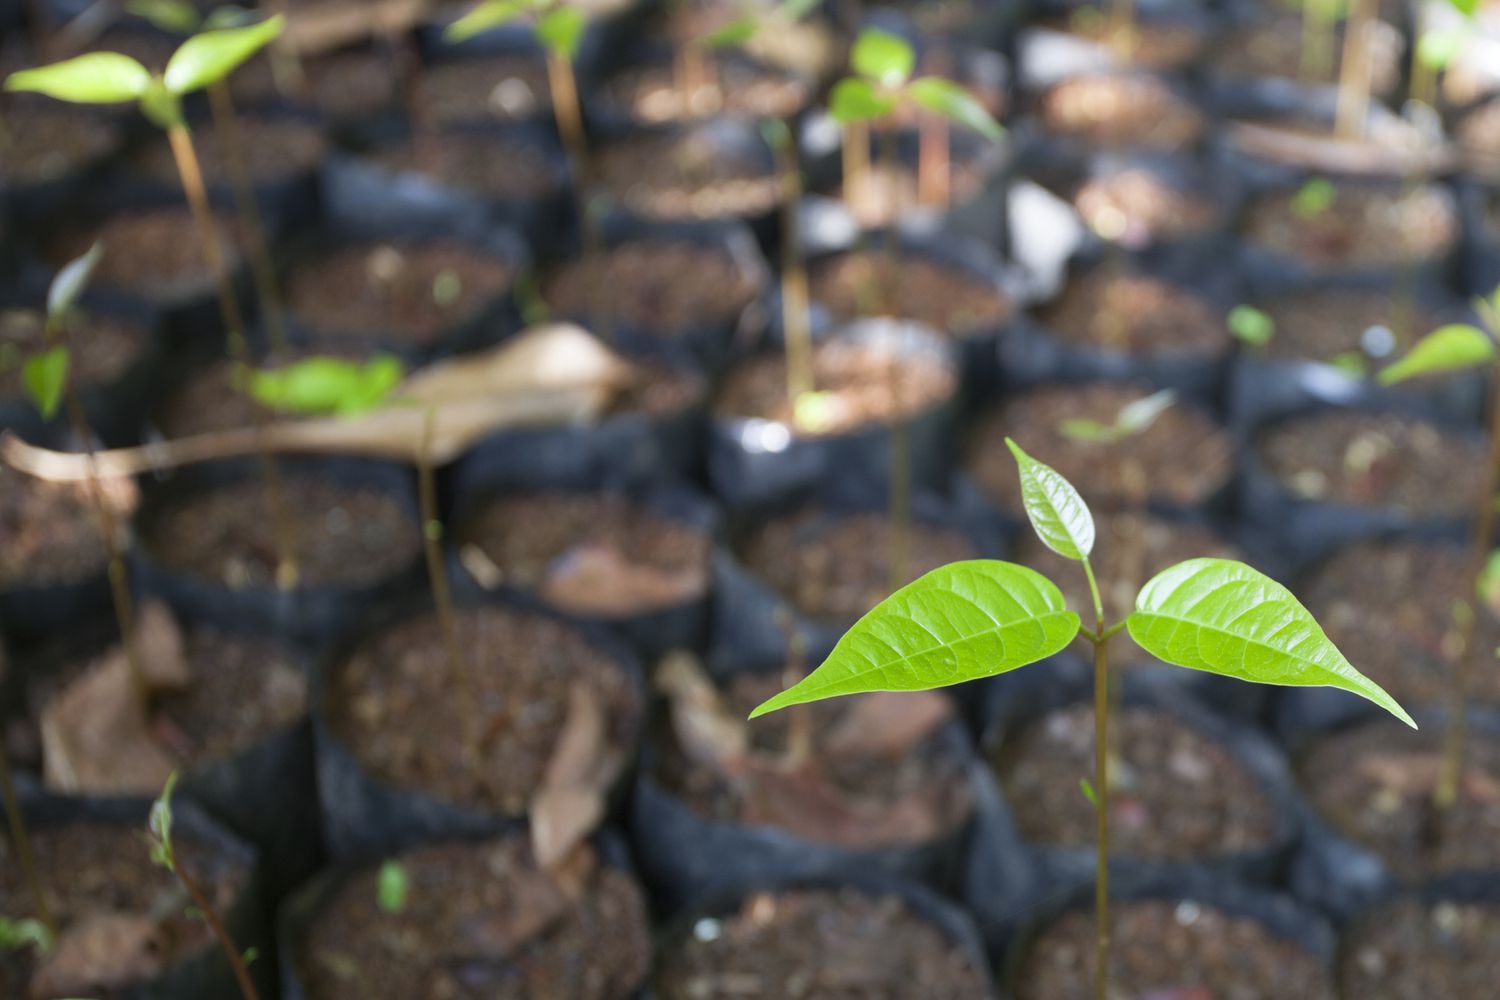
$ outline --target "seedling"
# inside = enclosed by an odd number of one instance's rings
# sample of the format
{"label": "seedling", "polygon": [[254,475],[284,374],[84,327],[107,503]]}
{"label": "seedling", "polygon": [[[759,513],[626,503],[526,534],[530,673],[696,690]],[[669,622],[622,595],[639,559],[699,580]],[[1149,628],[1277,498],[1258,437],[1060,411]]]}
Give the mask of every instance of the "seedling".
{"label": "seedling", "polygon": [[[1475,300],[1474,307],[1485,329],[1468,324],[1451,324],[1437,329],[1413,345],[1405,356],[1379,373],[1378,380],[1383,386],[1395,385],[1417,376],[1459,371],[1488,365],[1500,377],[1500,355],[1494,338],[1500,337],[1500,287],[1489,298]],[[1448,728],[1445,736],[1443,764],[1432,801],[1440,818],[1445,815],[1457,799],[1467,747],[1467,710],[1477,649],[1475,626],[1478,616],[1471,608],[1460,620],[1456,676],[1450,691]],[[1482,599],[1493,585],[1496,503],[1495,498],[1500,489],[1500,393],[1491,392],[1485,482],[1474,517],[1465,587],[1473,585]],[[1463,592],[1456,597],[1467,609],[1472,596]]]}
{"label": "seedling", "polygon": [[1121,407],[1112,423],[1106,424],[1089,419],[1065,419],[1058,429],[1065,435],[1074,440],[1098,444],[1113,445],[1147,431],[1164,412],[1177,402],[1174,390],[1162,390],[1131,402]]}
{"label": "seedling", "polygon": [[1107,998],[1110,948],[1109,896],[1108,641],[1122,630],[1150,654],[1169,664],[1262,684],[1337,687],[1373,701],[1409,725],[1415,725],[1398,703],[1349,664],[1310,614],[1287,589],[1246,564],[1227,559],[1195,558],[1161,571],[1141,589],[1129,616],[1109,624],[1090,560],[1095,538],[1094,521],[1084,500],[1064,477],[1007,440],[1018,464],[1023,504],[1037,536],[1053,552],[1080,563],[1091,594],[1094,628],[1085,627],[1052,581],[1029,567],[995,560],[973,560],[944,565],[896,591],[853,625],[818,669],[752,711],[750,718],[795,705],[862,692],[924,690],[997,675],[1055,655],[1080,635],[1093,646],[1096,747],[1095,773],[1083,792],[1097,802],[1096,945],[1096,997]]}
{"label": "seedling", "polygon": [[1345,34],[1340,66],[1336,108],[1335,135],[1347,139],[1364,139],[1371,93],[1373,55],[1371,49],[1372,36],[1378,15],[1378,0],[1348,0],[1349,7],[1345,24]]}
{"label": "seedling", "polygon": [[11,951],[33,948],[42,953],[50,952],[55,943],[55,935],[47,926],[38,920],[27,918],[16,920],[0,917],[0,951]]}
{"label": "seedling", "polygon": [[1251,306],[1242,304],[1234,307],[1227,316],[1226,324],[1230,332],[1237,340],[1251,349],[1262,350],[1269,345],[1276,333],[1275,322],[1268,314]]}
{"label": "seedling", "polygon": [[1323,82],[1330,77],[1333,64],[1334,28],[1345,15],[1347,8],[1347,0],[1301,0],[1301,18],[1302,30],[1300,72],[1304,81],[1312,83]]}
{"label": "seedling", "polygon": [[386,915],[398,915],[404,912],[408,904],[410,892],[410,878],[404,866],[398,860],[386,860],[380,867],[377,874],[377,906]]}
{"label": "seedling", "polygon": [[1318,219],[1328,212],[1333,205],[1337,192],[1333,183],[1325,178],[1312,178],[1303,184],[1292,197],[1290,208],[1295,217],[1303,221],[1310,221]]}
{"label": "seedling", "polygon": [[[218,235],[193,140],[182,113],[181,98],[225,80],[229,74],[281,34],[285,20],[279,16],[248,27],[204,31],[188,39],[174,52],[162,74],[155,75],[130,56],[107,52],[90,53],[44,67],[16,72],[6,79],[5,90],[40,93],[69,102],[87,104],[117,104],[135,101],[146,118],[166,132],[187,201],[199,228],[205,258],[216,279],[218,300],[231,358],[242,367],[251,367],[243,320]],[[260,456],[278,548],[277,583],[284,589],[296,586],[298,576],[291,525],[283,503],[280,479],[273,456],[261,449]],[[257,429],[264,429],[264,412],[256,408]]]}
{"label": "seedling", "polygon": [[240,952],[219,915],[195,878],[178,860],[172,838],[173,817],[172,798],[178,778],[175,772],[168,779],[161,795],[152,805],[148,820],[148,840],[152,862],[174,874],[188,895],[201,918],[206,922],[226,955],[236,979],[243,1000],[259,1000],[258,993],[249,975],[246,955]]}
{"label": "seedling", "polygon": [[1478,0],[1448,0],[1449,5],[1461,16],[1458,24],[1442,27],[1430,27],[1426,4],[1418,4],[1414,9],[1413,34],[1417,42],[1412,48],[1409,94],[1410,99],[1429,108],[1436,108],[1436,78],[1462,55],[1475,36],[1477,29],[1475,19],[1478,9]]}

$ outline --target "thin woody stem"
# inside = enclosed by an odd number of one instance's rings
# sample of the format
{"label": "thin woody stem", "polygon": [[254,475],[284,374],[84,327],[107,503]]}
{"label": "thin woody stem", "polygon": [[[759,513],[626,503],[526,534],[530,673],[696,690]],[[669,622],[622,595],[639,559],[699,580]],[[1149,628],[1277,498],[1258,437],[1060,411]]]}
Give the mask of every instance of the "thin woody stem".
{"label": "thin woody stem", "polygon": [[252,981],[244,959],[216,911],[201,888],[180,864],[174,860],[172,870],[182,885],[219,942],[229,961],[242,996],[243,1000],[259,1000],[259,995]]}
{"label": "thin woody stem", "polygon": [[16,797],[3,740],[0,740],[0,795],[3,795],[10,834],[19,864],[32,897],[37,918],[55,940],[58,930],[58,926],[48,905],[37,868],[22,809]]}
{"label": "thin woody stem", "polygon": [[1095,1000],[1106,1000],[1108,991],[1111,932],[1109,912],[1109,748],[1108,743],[1109,679],[1107,653],[1108,635],[1113,633],[1105,627],[1101,596],[1090,561],[1086,557],[1082,561],[1089,587],[1096,618],[1095,639],[1093,643],[1095,736],[1095,787],[1097,835],[1095,902],[1096,912],[1096,967]]}

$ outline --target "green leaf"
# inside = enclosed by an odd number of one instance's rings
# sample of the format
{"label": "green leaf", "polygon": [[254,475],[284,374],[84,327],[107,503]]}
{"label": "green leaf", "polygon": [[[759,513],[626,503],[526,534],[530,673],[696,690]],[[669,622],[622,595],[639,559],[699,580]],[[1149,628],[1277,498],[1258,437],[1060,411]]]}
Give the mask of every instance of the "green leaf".
{"label": "green leaf", "polygon": [[278,15],[265,21],[246,27],[205,31],[185,41],[170,58],[163,79],[166,90],[179,97],[219,82],[260,51],[281,34],[285,23],[284,16]]}
{"label": "green leaf", "polygon": [[1126,625],[1136,644],[1164,662],[1262,684],[1336,687],[1364,697],[1415,728],[1413,720],[1384,690],[1358,672],[1328,638],[1313,617],[1286,588],[1249,566],[1232,560],[1200,558],[1183,562],[1159,573],[1142,589]]}
{"label": "green leaf", "polygon": [[1068,645],[1079,633],[1079,617],[1066,608],[1062,594],[1050,580],[1027,567],[991,559],[956,562],[932,571],[895,592],[860,619],[840,640],[826,661],[804,679],[754,709],[750,719],[792,705],[861,692],[926,690],[1002,673],[1053,655]]}
{"label": "green leaf", "polygon": [[100,52],[86,54],[47,66],[13,73],[6,79],[5,90],[10,91],[39,93],[64,101],[87,104],[111,104],[136,100],[144,94],[152,78],[144,66],[131,57],[116,53]]}
{"label": "green leaf", "polygon": [[776,9],[777,15],[788,21],[800,21],[821,5],[822,0],[784,0]]}
{"label": "green leaf", "polygon": [[1305,183],[1292,197],[1290,208],[1294,216],[1305,221],[1314,219],[1326,212],[1332,207],[1337,192],[1332,182],[1323,178],[1313,178]]}
{"label": "green leaf", "polygon": [[191,33],[199,27],[200,19],[197,9],[186,0],[129,0],[125,8],[128,13],[145,20],[161,30],[171,34],[186,35]]}
{"label": "green leaf", "polygon": [[1275,334],[1275,322],[1267,313],[1253,307],[1241,304],[1234,307],[1227,316],[1227,326],[1232,335],[1242,342],[1255,347],[1263,347],[1271,342]]}
{"label": "green leaf", "polygon": [[464,42],[486,32],[514,21],[525,12],[536,9],[539,5],[531,0],[490,0],[480,4],[444,29],[443,39],[450,43]]}
{"label": "green leaf", "polygon": [[49,288],[47,303],[47,312],[50,323],[57,323],[72,310],[86,288],[99,261],[102,257],[104,248],[102,242],[95,242],[85,254],[63,266],[54,278]]}
{"label": "green leaf", "polygon": [[148,836],[151,846],[151,858],[154,864],[169,870],[175,870],[175,853],[172,841],[173,812],[172,807],[172,799],[178,779],[178,774],[174,771],[169,777],[159,798],[153,802],[148,819]]}
{"label": "green leaf", "polygon": [[248,389],[253,398],[269,408],[285,412],[313,415],[335,414],[350,416],[369,410],[384,401],[403,377],[403,369],[399,360],[389,355],[380,355],[364,363],[329,356],[317,356],[277,369],[252,370],[248,374]]}
{"label": "green leaf", "polygon": [[139,102],[141,112],[148,120],[160,128],[167,130],[184,125],[180,99],[168,90],[163,81],[154,77]]}
{"label": "green leaf", "polygon": [[537,36],[545,48],[570,60],[576,58],[587,24],[587,18],[579,8],[565,6],[553,9],[539,17],[536,27]]}
{"label": "green leaf", "polygon": [[1456,27],[1444,29],[1435,29],[1424,32],[1419,38],[1417,46],[1417,59],[1432,72],[1439,73],[1447,69],[1451,63],[1461,55],[1471,39],[1473,33],[1471,27]]}
{"label": "green leaf", "polygon": [[900,36],[875,28],[867,28],[858,35],[851,51],[851,66],[855,72],[886,87],[900,87],[908,80],[915,66],[915,55],[911,45]]}
{"label": "green leaf", "polygon": [[1324,362],[1351,378],[1363,378],[1368,370],[1368,363],[1366,358],[1360,351],[1345,351],[1331,357]]}
{"label": "green leaf", "polygon": [[849,77],[841,80],[834,86],[830,94],[829,109],[832,116],[841,123],[878,120],[889,114],[896,107],[896,99],[892,96],[880,94],[869,81],[855,77]]}
{"label": "green leaf", "polygon": [[1455,371],[1477,366],[1494,360],[1496,353],[1494,341],[1481,330],[1469,324],[1450,324],[1432,332],[1413,345],[1404,358],[1381,370],[1377,380],[1386,387],[1421,375]]}
{"label": "green leaf", "polygon": [[1018,465],[1023,503],[1029,520],[1038,536],[1049,549],[1069,559],[1083,561],[1091,554],[1095,538],[1095,525],[1086,503],[1069,481],[1054,469],[1032,458],[1011,439],[1006,437],[1006,442]]}
{"label": "green leaf", "polygon": [[0,917],[0,952],[33,948],[42,953],[50,952],[55,942],[53,936],[46,926],[36,919],[27,918],[16,920]]}
{"label": "green leaf", "polygon": [[1083,418],[1071,418],[1063,420],[1057,428],[1064,436],[1072,440],[1090,443],[1110,443],[1118,438],[1114,428],[1095,420]]}
{"label": "green leaf", "polygon": [[760,31],[761,23],[756,17],[747,15],[738,19],[733,20],[702,37],[701,44],[714,49],[735,48],[745,45]]}
{"label": "green leaf", "polygon": [[401,914],[405,909],[409,898],[410,882],[406,868],[397,860],[387,860],[380,866],[377,877],[377,903],[382,912],[392,915]]}
{"label": "green leaf", "polygon": [[1114,428],[1118,439],[1142,433],[1150,428],[1160,416],[1173,406],[1177,400],[1176,393],[1169,389],[1164,389],[1125,404],[1118,413]]}
{"label": "green leaf", "polygon": [[22,372],[23,383],[36,409],[44,419],[49,420],[56,415],[65,391],[70,363],[69,351],[65,346],[55,345],[28,358],[25,363]]}
{"label": "green leaf", "polygon": [[1466,18],[1473,18],[1478,11],[1480,0],[1448,0],[1449,5]]}
{"label": "green leaf", "polygon": [[1095,809],[1099,807],[1098,797],[1095,789],[1091,782],[1086,778],[1080,778],[1080,788],[1084,796]]}
{"label": "green leaf", "polygon": [[916,103],[976,132],[997,143],[1004,138],[1005,130],[973,95],[957,84],[939,77],[928,76],[917,79],[910,84],[907,91]]}

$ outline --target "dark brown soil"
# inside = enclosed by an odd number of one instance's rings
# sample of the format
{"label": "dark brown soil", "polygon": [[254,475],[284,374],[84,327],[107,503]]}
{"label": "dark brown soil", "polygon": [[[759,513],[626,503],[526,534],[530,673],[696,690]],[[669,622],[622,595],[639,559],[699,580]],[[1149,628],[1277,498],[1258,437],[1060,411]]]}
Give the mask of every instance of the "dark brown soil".
{"label": "dark brown soil", "polygon": [[536,865],[525,837],[513,836],[505,840],[423,847],[398,857],[410,885],[404,910],[395,914],[378,909],[378,868],[362,870],[342,885],[298,947],[294,959],[309,1000],[342,1000],[355,996],[372,1000],[525,1000],[544,997],[573,1000],[627,1000],[646,977],[651,947],[643,893],[627,874],[592,862],[583,886],[563,885]]}
{"label": "dark brown soil", "polygon": [[[61,940],[84,923],[110,917],[148,918],[154,926],[140,953],[116,948],[96,954],[101,970],[113,973],[93,983],[75,982],[65,995],[47,991],[46,997],[84,995],[102,1000],[113,1000],[163,970],[214,945],[207,924],[188,914],[191,904],[172,874],[150,863],[143,824],[95,824],[79,822],[34,831],[30,841],[48,905],[61,926]],[[234,867],[180,831],[173,836],[179,863],[197,879],[221,914],[226,913],[247,873]],[[33,915],[33,903],[7,837],[0,840],[0,912],[13,919]],[[33,996],[32,978],[37,967],[33,948],[0,951],[0,994],[14,998]]]}
{"label": "dark brown soil", "polygon": [[[1121,53],[1129,64],[1157,71],[1168,71],[1182,68],[1193,60],[1203,50],[1205,38],[1197,28],[1185,23],[1148,19],[1129,41],[1128,55]],[[1121,40],[1110,20],[1096,9],[1091,7],[1077,9],[1068,16],[1039,21],[1039,26],[1097,44],[1109,45],[1119,50]]]}
{"label": "dark brown soil", "polygon": [[[832,195],[843,202],[864,228],[888,227],[893,218],[902,218],[919,206],[919,174],[916,166],[902,161],[894,165],[878,159],[855,183],[846,186],[842,181],[833,188]],[[965,156],[959,151],[950,149],[951,158],[948,177],[950,205],[964,203],[981,192],[989,176],[988,161],[980,157]]]}
{"label": "dark brown soil", "polygon": [[[891,549],[890,519],[882,514],[859,514],[832,518],[814,509],[768,522],[739,552],[749,570],[797,607],[802,614],[822,619],[853,622],[891,592],[889,561]],[[969,540],[957,533],[913,521],[909,538],[908,581],[948,563],[977,557]]]}
{"label": "dark brown soil", "polygon": [[[299,102],[305,100],[333,119],[341,120],[364,118],[391,107],[398,98],[400,75],[393,67],[391,52],[356,48],[321,55],[303,61],[304,93],[294,96]],[[231,77],[231,89],[238,102],[246,105],[280,99],[269,59],[256,58]]]}
{"label": "dark brown soil", "polygon": [[713,219],[755,217],[769,212],[779,204],[782,196],[780,180],[768,165],[726,155],[712,137],[701,131],[633,139],[609,144],[599,152],[598,167],[602,184],[623,208],[649,218],[665,220]]}
{"label": "dark brown soil", "polygon": [[416,344],[428,345],[457,325],[474,318],[488,304],[504,294],[515,278],[510,265],[456,243],[437,242],[416,245],[368,244],[346,247],[297,267],[287,281],[286,300],[290,312],[319,335],[363,337],[390,333]]}
{"label": "dark brown soil", "polygon": [[1063,474],[1096,510],[1116,502],[1137,504],[1144,500],[1180,508],[1203,504],[1230,480],[1234,465],[1232,444],[1227,433],[1195,407],[1180,403],[1165,410],[1147,430],[1110,445],[1071,439],[1061,429],[1065,420],[1088,419],[1111,427],[1124,406],[1151,393],[1149,388],[1128,384],[1101,382],[1082,385],[1047,386],[1027,392],[982,418],[973,436],[968,467],[985,493],[1001,508],[1018,516],[1024,515],[1015,461],[1004,442],[1008,435],[1035,457]]}
{"label": "dark brown soil", "polygon": [[[1297,13],[1283,12],[1260,18],[1229,33],[1213,55],[1212,67],[1215,73],[1229,79],[1270,78],[1295,81],[1306,84],[1337,85],[1345,40],[1342,23],[1329,28],[1328,64],[1320,74],[1304,72],[1301,40],[1304,28],[1301,17]],[[1372,35],[1371,92],[1378,95],[1390,95],[1401,81],[1402,37],[1391,24],[1379,23]]]}
{"label": "dark brown soil", "polygon": [[1170,151],[1194,144],[1204,137],[1208,124],[1203,114],[1176,95],[1162,80],[1153,77],[1098,74],[1073,77],[1054,85],[1043,95],[1039,112],[1044,126],[1050,133],[1075,137],[1093,144]]}
{"label": "dark brown soil", "polygon": [[422,95],[432,122],[438,126],[489,121],[516,122],[552,117],[551,95],[545,64],[540,58],[522,55],[499,54],[437,63],[427,68],[422,80]]}
{"label": "dark brown soil", "polygon": [[[147,338],[145,331],[112,317],[101,317],[79,314],[67,331],[67,345],[70,349],[68,377],[74,388],[87,388],[109,383],[121,377],[145,347]],[[22,378],[22,372],[27,358],[46,347],[44,316],[36,310],[17,309],[0,311],[0,398],[29,400]]]}
{"label": "dark brown soil", "polygon": [[[240,115],[239,124],[249,175],[256,184],[272,184],[311,174],[320,166],[326,150],[326,143],[320,130],[311,122],[290,118],[262,118]],[[144,143],[131,159],[131,168],[172,191],[180,190],[180,181],[170,147],[162,141]],[[206,128],[195,135],[195,147],[207,185],[228,189],[232,182],[220,137],[214,129]]]}
{"label": "dark brown soil", "polygon": [[[100,529],[88,484],[54,484],[31,478],[0,464],[0,537],[6,540],[0,547],[0,588],[31,587],[80,582],[103,573],[109,556]],[[135,486],[127,480],[106,481],[105,495],[120,524],[125,523],[137,503]]]}
{"label": "dark brown soil", "polygon": [[[1111,914],[1113,949],[1110,972],[1111,996],[1138,998],[1142,1000],[1208,1000],[1214,998],[1245,1000],[1331,1000],[1335,993],[1328,972],[1318,959],[1254,921],[1187,901],[1115,902]],[[1017,975],[1018,1000],[1090,1000],[1095,994],[1095,929],[1093,912],[1073,911],[1047,928],[1034,942]]]}
{"label": "dark brown soil", "polygon": [[691,935],[667,944],[653,976],[654,991],[664,1000],[697,1000],[732,996],[740,1000],[941,1000],[982,1000],[990,995],[969,957],[938,928],[921,918],[898,896],[870,896],[855,890],[810,889],[757,893],[747,898],[738,911],[723,918],[705,918],[695,923]]}
{"label": "dark brown soil", "polygon": [[[968,818],[974,805],[961,763],[936,734],[913,746],[903,747],[894,755],[847,752],[835,743],[841,721],[850,717],[862,695],[813,703],[807,707],[811,744],[803,767],[820,792],[833,796],[840,808],[829,810],[830,816],[808,808],[798,819],[798,832],[859,851],[891,846],[887,836],[897,827],[889,825],[894,813],[902,814],[901,828],[938,832],[953,831]],[[747,787],[682,752],[665,717],[654,727],[655,777],[699,815],[718,823],[758,822],[757,805],[747,800]],[[764,717],[748,727],[752,755],[788,764],[794,712],[780,712]],[[740,719],[784,687],[780,672],[738,676],[727,687],[725,697],[729,713]],[[834,818],[870,816],[864,823],[835,825]],[[874,821],[877,817],[888,821],[884,830]]]}
{"label": "dark brown soil", "polygon": [[[106,248],[94,272],[92,285],[124,291],[159,304],[173,304],[214,294],[215,276],[205,256],[199,230],[187,206],[135,210],[115,215],[89,233],[63,234],[50,255],[52,263],[59,267],[79,257],[98,241]],[[237,269],[241,256],[238,246],[237,225],[231,217],[220,215],[217,220],[226,266]]]}
{"label": "dark brown soil", "polygon": [[[780,22],[773,31],[761,31],[744,46],[745,52],[754,59],[769,65],[789,68],[805,76],[823,78],[845,66],[847,47],[830,26],[817,18],[806,18],[794,23]],[[695,2],[674,5],[664,10],[660,22],[653,29],[654,36],[670,43],[670,48],[679,49],[687,45],[700,43],[705,36],[743,17],[745,8],[720,2]]]}
{"label": "dark brown soil", "polygon": [[829,257],[812,265],[809,275],[812,298],[842,322],[884,312],[916,321],[956,338],[999,327],[1008,321],[1015,305],[990,281],[986,281],[957,268],[945,266],[921,255],[906,254],[899,257],[896,280],[886,280],[887,270],[883,254],[854,251]]}
{"label": "dark brown soil", "polygon": [[541,294],[551,310],[563,315],[589,317],[595,312],[598,289],[608,289],[607,305],[615,321],[637,330],[668,338],[690,331],[735,324],[759,292],[754,280],[728,253],[696,245],[659,242],[633,242],[608,250],[602,258],[577,258],[558,267],[545,277]]}
{"label": "dark brown soil", "polygon": [[1430,183],[1403,194],[1400,190],[1345,184],[1335,186],[1331,206],[1311,217],[1300,217],[1292,206],[1299,189],[1278,191],[1253,199],[1247,208],[1244,232],[1246,241],[1263,250],[1297,259],[1314,268],[1390,267],[1423,262],[1447,253],[1459,239],[1459,218],[1451,192],[1443,186]]}
{"label": "dark brown soil", "polygon": [[117,148],[121,138],[119,129],[108,118],[85,111],[59,107],[37,107],[9,116],[6,125],[3,162],[0,162],[0,181],[9,186],[24,187],[67,178],[79,170],[97,162]]}
{"label": "dark brown soil", "polygon": [[157,73],[163,72],[178,43],[164,32],[135,30],[122,24],[119,28],[109,28],[85,46],[88,51],[116,52],[130,56],[143,64],[147,69]]}
{"label": "dark brown soil", "polygon": [[638,413],[653,419],[667,418],[679,414],[704,401],[707,395],[707,382],[701,375],[657,362],[636,361],[635,366],[635,377],[629,385],[625,386],[612,403],[610,414]]}
{"label": "dark brown soil", "polygon": [[1490,177],[1500,174],[1500,99],[1490,101],[1464,116],[1455,128],[1455,138],[1476,171]]}
{"label": "dark brown soil", "polygon": [[[609,723],[608,744],[623,758],[637,734],[641,712],[638,695],[621,669],[574,630],[547,617],[496,607],[460,612],[457,623],[458,638],[476,689],[473,698],[463,700],[445,657],[435,615],[412,618],[368,639],[335,673],[328,707],[330,728],[373,776],[403,788],[512,815],[523,815],[550,759],[568,711],[571,685],[586,684],[600,697]],[[483,777],[474,774],[464,736],[469,707],[482,727]]]}
{"label": "dark brown soil", "polygon": [[807,82],[740,59],[715,58],[710,52],[704,67],[709,75],[704,80],[684,79],[676,66],[651,66],[625,70],[606,82],[603,96],[611,105],[625,110],[634,122],[655,125],[704,119],[722,115],[760,120],[789,118],[805,107],[811,98],[811,88]]}
{"label": "dark brown soil", "polygon": [[[294,526],[294,550],[303,586],[361,587],[381,583],[415,562],[421,545],[415,517],[395,497],[371,488],[344,486],[331,479],[282,473],[283,506]],[[244,480],[175,497],[151,513],[140,526],[142,541],[161,562],[230,589],[274,587],[278,558],[272,518],[269,513],[266,483],[257,475]]]}
{"label": "dark brown soil", "polygon": [[425,174],[440,183],[479,197],[507,201],[532,201],[552,193],[558,186],[556,174],[541,151],[533,147],[485,135],[451,134],[433,137],[420,153],[409,141],[382,147],[368,157],[371,161],[387,170]]}
{"label": "dark brown soil", "polygon": [[1256,450],[1265,468],[1293,494],[1302,499],[1359,506],[1391,508],[1406,515],[1433,518],[1467,517],[1475,508],[1483,487],[1483,442],[1429,422],[1395,415],[1333,409],[1275,423],[1257,436]]}
{"label": "dark brown soil", "polygon": [[1102,239],[1134,248],[1205,233],[1216,224],[1219,214],[1219,208],[1211,198],[1178,190],[1152,170],[1127,169],[1087,180],[1073,194],[1072,201],[1086,224]]}
{"label": "dark brown soil", "polygon": [[[1136,706],[1110,712],[1111,853],[1125,857],[1190,861],[1244,853],[1269,847],[1275,836],[1275,813],[1260,784],[1225,747],[1161,711]],[[1022,834],[1029,841],[1053,847],[1078,849],[1093,846],[1097,831],[1096,809],[1080,791],[1079,777],[1094,775],[1094,714],[1091,706],[1082,704],[1050,713],[1008,740],[991,759]]]}
{"label": "dark brown soil", "polygon": [[585,615],[608,609],[608,617],[635,615],[681,605],[700,598],[709,590],[709,536],[688,524],[662,516],[615,493],[554,493],[537,495],[501,497],[485,506],[460,529],[460,544],[475,543],[501,572],[503,584],[531,591],[541,591],[562,610]]}
{"label": "dark brown soil", "polygon": [[1046,327],[1065,342],[1136,356],[1210,357],[1222,355],[1229,350],[1232,340],[1222,317],[1210,303],[1183,287],[1145,275],[1114,274],[1096,268],[1066,287],[1060,297],[1037,314]]}
{"label": "dark brown soil", "polygon": [[[1439,318],[1419,309],[1415,315],[1399,313],[1390,297],[1370,294],[1366,291],[1325,288],[1275,298],[1259,305],[1275,323],[1275,335],[1265,349],[1270,357],[1285,360],[1328,362],[1350,352],[1358,352],[1372,369],[1396,356],[1398,343],[1411,344],[1418,336],[1439,326]],[[1373,354],[1368,347],[1387,348],[1382,355]],[[1394,339],[1386,337],[1382,331],[1390,331]]]}
{"label": "dark brown soil", "polygon": [[1449,1000],[1485,1000],[1492,995],[1500,976],[1500,908],[1493,903],[1423,902],[1413,899],[1386,906],[1362,920],[1345,945],[1340,979],[1345,996],[1365,1000],[1409,1000],[1413,998],[1445,998]]}
{"label": "dark brown soil", "polygon": [[1500,741],[1487,734],[1470,730],[1463,773],[1455,803],[1448,809],[1441,825],[1434,823],[1432,795],[1442,769],[1443,726],[1431,726],[1416,732],[1393,720],[1380,719],[1336,733],[1317,742],[1297,765],[1302,790],[1317,812],[1337,830],[1378,856],[1399,879],[1415,881],[1454,872],[1490,870],[1500,864]]}
{"label": "dark brown soil", "polygon": [[[1440,704],[1448,694],[1456,669],[1460,629],[1452,612],[1456,601],[1470,601],[1474,591],[1467,556],[1461,547],[1393,540],[1362,542],[1341,550],[1297,590],[1302,599],[1351,663],[1403,704]],[[1482,651],[1500,647],[1500,623],[1491,609],[1482,605],[1475,642]],[[1500,704],[1500,671],[1477,670],[1470,696],[1485,702]]]}
{"label": "dark brown soil", "polygon": [[844,434],[889,423],[893,416],[909,417],[928,410],[953,396],[957,389],[957,373],[935,355],[910,352],[902,354],[890,350],[890,345],[848,338],[828,338],[816,343],[812,361],[814,384],[827,406],[820,407],[817,426],[799,425],[788,393],[785,353],[763,354],[739,365],[727,377],[713,408],[720,417],[776,420],[796,429],[797,434],[810,437]]}

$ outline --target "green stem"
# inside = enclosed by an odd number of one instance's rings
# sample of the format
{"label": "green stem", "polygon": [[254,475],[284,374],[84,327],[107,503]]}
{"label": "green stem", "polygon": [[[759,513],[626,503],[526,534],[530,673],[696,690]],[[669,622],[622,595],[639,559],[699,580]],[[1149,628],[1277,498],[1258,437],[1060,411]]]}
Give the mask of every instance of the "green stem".
{"label": "green stem", "polygon": [[[888,374],[888,389],[891,407],[890,440],[890,507],[891,529],[890,581],[892,591],[907,583],[910,577],[912,482],[910,428],[901,411],[901,359],[898,352],[900,345],[892,343]],[[885,279],[882,284],[887,313],[894,315],[899,307],[900,298],[896,291],[899,280],[899,248],[895,226],[899,208],[895,180],[897,165],[896,132],[888,123],[881,138],[881,157],[890,182],[888,189],[891,196],[883,244],[882,257]]]}
{"label": "green stem", "polygon": [[1107,1000],[1111,943],[1109,907],[1109,754],[1108,731],[1109,703],[1109,677],[1107,651],[1109,629],[1105,626],[1101,596],[1090,561],[1086,558],[1082,561],[1090,591],[1096,618],[1095,634],[1100,637],[1094,644],[1095,781],[1097,837],[1095,902],[1096,912],[1096,968],[1095,991],[1096,1000]]}
{"label": "green stem", "polygon": [[774,146],[782,181],[782,262],[781,275],[783,322],[787,368],[787,385],[788,399],[795,415],[797,404],[804,394],[814,392],[813,348],[810,324],[810,295],[808,274],[800,245],[798,213],[802,187],[794,134],[788,125],[787,131]]}
{"label": "green stem", "polygon": [[564,54],[550,50],[545,57],[555,120],[572,170],[575,207],[584,262],[598,269],[590,304],[594,333],[608,343],[614,340],[612,297],[606,293],[604,243],[603,235],[589,201],[593,183],[593,171],[576,76],[572,63]]}
{"label": "green stem", "polygon": [[218,914],[199,885],[178,862],[173,861],[172,869],[220,944],[230,963],[243,1000],[259,1000],[259,995],[253,984],[243,957]]}

